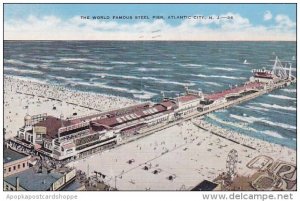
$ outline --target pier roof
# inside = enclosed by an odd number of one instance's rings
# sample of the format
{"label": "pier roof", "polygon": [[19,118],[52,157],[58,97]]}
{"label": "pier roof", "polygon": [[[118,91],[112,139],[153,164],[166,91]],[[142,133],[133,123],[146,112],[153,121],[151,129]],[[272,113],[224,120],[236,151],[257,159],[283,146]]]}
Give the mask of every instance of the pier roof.
{"label": "pier roof", "polygon": [[211,94],[208,94],[204,97],[211,100],[216,100],[222,98],[223,98],[227,95],[236,93],[240,93],[246,90],[252,89],[256,89],[261,86],[263,85],[263,83],[257,82],[252,82],[250,83],[230,89],[215,93]]}
{"label": "pier roof", "polygon": [[70,124],[67,121],[63,120],[60,119],[52,116],[47,116],[46,119],[34,125],[35,126],[41,126],[46,127],[46,138],[51,139],[57,138],[56,137],[58,133],[58,129],[62,127],[67,125],[68,124]]}
{"label": "pier roof", "polygon": [[189,94],[187,95],[178,97],[178,101],[181,102],[187,102],[200,98],[198,96]]}
{"label": "pier roof", "polygon": [[122,115],[121,114],[116,116],[104,118],[102,119],[96,120],[93,122],[111,127],[131,121],[135,120],[149,116],[166,111],[167,111],[167,108],[165,106],[158,104],[151,107],[143,108],[137,108],[131,111],[130,113],[126,113]]}
{"label": "pier roof", "polygon": [[162,102],[157,104],[157,105],[161,105],[165,107],[166,109],[171,108],[176,106],[176,103],[170,100],[166,100]]}

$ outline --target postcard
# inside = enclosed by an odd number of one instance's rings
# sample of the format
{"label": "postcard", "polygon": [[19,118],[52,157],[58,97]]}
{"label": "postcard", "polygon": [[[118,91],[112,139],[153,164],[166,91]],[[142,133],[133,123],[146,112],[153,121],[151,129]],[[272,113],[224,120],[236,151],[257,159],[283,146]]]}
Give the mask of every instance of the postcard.
{"label": "postcard", "polygon": [[297,174],[296,151],[297,144],[296,41],[296,4],[128,4],[41,4],[21,4],[5,3],[4,8],[3,92],[4,96],[3,191],[200,191],[297,191]]}

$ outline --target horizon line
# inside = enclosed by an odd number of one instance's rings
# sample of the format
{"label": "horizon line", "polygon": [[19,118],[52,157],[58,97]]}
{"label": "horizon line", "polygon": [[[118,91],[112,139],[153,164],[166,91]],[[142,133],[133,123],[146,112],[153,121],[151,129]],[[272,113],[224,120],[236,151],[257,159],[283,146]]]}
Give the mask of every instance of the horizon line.
{"label": "horizon line", "polygon": [[7,40],[3,39],[3,41],[109,41],[124,42],[128,41],[129,42],[297,42],[297,40],[125,40],[127,39],[121,40],[123,39],[117,40],[93,40],[77,39],[66,39],[68,40],[60,39],[40,39],[35,40],[25,39],[16,39],[10,40],[12,39]]}

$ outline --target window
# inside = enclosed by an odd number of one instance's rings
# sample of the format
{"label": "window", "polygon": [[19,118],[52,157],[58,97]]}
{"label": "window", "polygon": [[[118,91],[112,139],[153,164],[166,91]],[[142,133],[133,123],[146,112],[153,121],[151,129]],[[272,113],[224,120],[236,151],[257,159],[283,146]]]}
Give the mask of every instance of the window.
{"label": "window", "polygon": [[13,166],[13,170],[16,170],[16,166]]}
{"label": "window", "polygon": [[10,190],[11,191],[15,190],[11,187]]}
{"label": "window", "polygon": [[9,167],[9,172],[11,172],[11,167]]}
{"label": "window", "polygon": [[20,169],[20,164],[18,164],[18,169]]}
{"label": "window", "polygon": [[25,163],[23,163],[23,168],[25,168]]}

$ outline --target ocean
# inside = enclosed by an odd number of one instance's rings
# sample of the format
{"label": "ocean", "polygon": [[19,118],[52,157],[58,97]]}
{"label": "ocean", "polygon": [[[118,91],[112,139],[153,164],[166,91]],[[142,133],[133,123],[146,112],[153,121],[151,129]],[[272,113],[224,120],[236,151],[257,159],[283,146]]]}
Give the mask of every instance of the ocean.
{"label": "ocean", "polygon": [[[201,90],[205,93],[217,92],[228,88],[232,85],[241,84],[249,79],[252,69],[264,67],[271,70],[276,55],[282,60],[291,62],[293,67],[293,73],[296,77],[296,42],[207,42],[125,41],[4,41],[4,75],[15,76],[40,82],[61,85],[75,90],[115,95],[139,100],[156,102],[162,100],[162,92],[169,97],[174,97],[184,92],[184,87]],[[262,139],[296,149],[296,83],[286,88],[277,90],[245,103],[227,109],[214,112],[205,117],[207,121],[225,128],[237,131],[243,134]]]}

